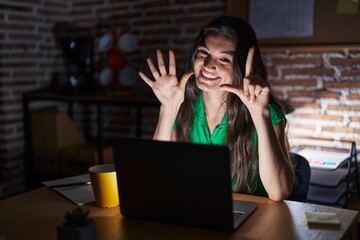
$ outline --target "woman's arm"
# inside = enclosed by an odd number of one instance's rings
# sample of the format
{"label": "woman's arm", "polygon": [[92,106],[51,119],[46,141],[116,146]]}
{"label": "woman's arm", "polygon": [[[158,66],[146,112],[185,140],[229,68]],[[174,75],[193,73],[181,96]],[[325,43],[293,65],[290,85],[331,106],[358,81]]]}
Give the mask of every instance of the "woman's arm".
{"label": "woman's arm", "polygon": [[155,131],[153,137],[154,140],[170,141],[176,141],[176,133],[173,127],[179,108],[179,106],[171,109],[165,109],[163,105],[161,105],[160,109],[159,116]]}
{"label": "woman's arm", "polygon": [[283,120],[274,127],[272,125],[270,114],[270,110],[265,110],[262,115],[252,116],[258,136],[259,173],[261,180],[271,200],[280,201],[286,199],[291,194],[294,177],[294,173],[292,165],[290,161],[286,142],[285,125]]}

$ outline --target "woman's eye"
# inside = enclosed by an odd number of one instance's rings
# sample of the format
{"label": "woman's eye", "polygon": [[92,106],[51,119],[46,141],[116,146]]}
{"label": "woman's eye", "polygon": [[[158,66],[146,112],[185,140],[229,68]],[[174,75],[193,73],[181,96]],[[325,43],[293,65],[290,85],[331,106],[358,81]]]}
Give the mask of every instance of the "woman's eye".
{"label": "woman's eye", "polygon": [[225,62],[231,62],[231,60],[227,58],[220,58],[220,61]]}
{"label": "woman's eye", "polygon": [[206,55],[208,54],[206,50],[200,49],[198,51],[199,54]]}

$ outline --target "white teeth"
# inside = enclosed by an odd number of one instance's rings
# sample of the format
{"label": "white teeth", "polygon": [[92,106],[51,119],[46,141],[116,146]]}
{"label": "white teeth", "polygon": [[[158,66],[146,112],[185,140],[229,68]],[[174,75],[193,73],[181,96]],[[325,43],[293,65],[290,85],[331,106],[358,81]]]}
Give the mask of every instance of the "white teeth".
{"label": "white teeth", "polygon": [[214,76],[213,76],[206,73],[202,71],[202,75],[203,75],[207,78],[214,79],[218,77]]}

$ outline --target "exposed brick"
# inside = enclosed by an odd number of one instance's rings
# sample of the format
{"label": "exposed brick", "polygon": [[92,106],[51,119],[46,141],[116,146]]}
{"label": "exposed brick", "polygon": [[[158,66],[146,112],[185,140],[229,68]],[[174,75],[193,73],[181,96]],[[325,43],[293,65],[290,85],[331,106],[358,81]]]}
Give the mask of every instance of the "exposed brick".
{"label": "exposed brick", "polygon": [[34,22],[38,22],[42,19],[38,16],[40,15],[21,15],[13,13],[10,13],[8,16],[9,21],[19,21]]}
{"label": "exposed brick", "polygon": [[317,98],[315,99],[324,98],[333,98],[337,99],[339,98],[341,94],[337,92],[321,91],[288,91],[288,96],[291,97],[300,97]]}
{"label": "exposed brick", "polygon": [[154,29],[144,30],[144,34],[147,35],[167,35],[171,34],[175,35],[180,34],[181,30],[179,28],[175,28],[166,26],[167,27],[163,27]]}
{"label": "exposed brick", "polygon": [[344,53],[344,49],[342,47],[338,46],[328,47],[324,46],[318,47],[314,46],[316,47],[296,47],[288,48],[288,53],[291,54],[322,54],[335,53],[342,54]]}
{"label": "exposed brick", "polygon": [[325,76],[331,76],[334,74],[334,70],[332,69],[282,69],[281,71],[284,76],[289,75],[307,75],[314,76],[312,75]]}
{"label": "exposed brick", "polygon": [[314,114],[310,114],[298,113],[295,112],[291,114],[292,117],[299,118],[307,119],[324,120],[336,121],[340,122],[343,121],[343,116],[331,115]]}
{"label": "exposed brick", "polygon": [[349,117],[349,120],[352,122],[360,122],[360,116],[353,116]]}
{"label": "exposed brick", "polygon": [[38,14],[40,14],[46,16],[67,15],[67,11],[64,9],[53,9],[45,8],[43,9],[38,9]]}
{"label": "exposed brick", "polygon": [[189,8],[189,12],[193,14],[202,13],[209,13],[213,12],[226,11],[226,6],[222,5],[223,6],[203,6],[191,7]]}
{"label": "exposed brick", "polygon": [[30,33],[29,34],[23,33],[11,33],[9,34],[9,38],[10,38],[14,40],[20,40],[27,39],[28,41],[30,40],[34,40],[38,41],[42,39],[42,36],[38,34]]}
{"label": "exposed brick", "polygon": [[0,23],[0,29],[5,30],[16,31],[14,30],[25,31],[34,31],[34,25],[29,23],[10,23]]}
{"label": "exposed brick", "polygon": [[[159,45],[164,45],[168,44],[168,39],[164,38],[162,38],[156,37],[158,38],[153,38],[143,39],[139,41],[139,44],[146,46]],[[165,45],[164,47],[166,47]]]}
{"label": "exposed brick", "polygon": [[101,1],[93,0],[88,0],[86,1],[74,1],[73,4],[73,8],[75,9],[79,7],[84,8],[86,7],[89,8],[97,7],[99,5],[99,1],[101,5]]}
{"label": "exposed brick", "polygon": [[140,2],[134,3],[133,8],[136,9],[141,9],[141,10],[154,8],[163,7],[169,6],[169,1],[165,0],[153,0],[155,1],[144,2]]}
{"label": "exposed brick", "polygon": [[352,100],[360,100],[360,94],[349,94],[348,96],[347,94],[347,99]]}
{"label": "exposed brick", "polygon": [[12,114],[22,113],[22,110],[20,109],[10,109],[6,110],[0,111],[0,113],[5,115]]}
{"label": "exposed brick", "polygon": [[27,43],[23,42],[25,43],[7,43],[1,44],[1,48],[7,50],[11,50],[28,49],[34,49],[36,47],[35,43]]}
{"label": "exposed brick", "polygon": [[[36,80],[32,80],[34,81],[19,81],[13,82],[15,81],[9,82],[0,82],[0,86],[5,87],[24,86],[28,85],[32,85],[36,84]],[[18,74],[22,76],[22,77],[41,76],[39,73],[31,75],[31,72],[28,76],[26,73],[22,73],[20,72],[16,74]],[[20,76],[16,76],[14,77],[18,77]]]}
{"label": "exposed brick", "polygon": [[177,24],[175,25],[190,24],[188,23],[194,24],[194,23],[202,25],[207,22],[211,20],[213,20],[214,16],[208,15],[210,16],[203,16],[197,17],[193,16],[189,17],[183,17],[177,18],[175,22]]}
{"label": "exposed brick", "polygon": [[3,11],[9,11],[20,12],[24,12],[31,13],[33,9],[32,7],[28,6],[24,6],[14,5],[10,2],[11,3],[0,3],[0,9]]}
{"label": "exposed brick", "polygon": [[341,72],[341,76],[348,77],[359,77],[360,75],[360,69],[353,69],[349,70],[342,70]]}
{"label": "exposed brick", "polygon": [[328,105],[327,108],[329,110],[346,111],[360,111],[360,105]]}
{"label": "exposed brick", "polygon": [[332,142],[334,142],[334,138],[319,136],[310,136],[302,134],[297,134],[299,133],[293,134],[295,133],[289,133],[288,136],[292,139],[294,139],[306,141],[306,140],[313,141],[323,141],[328,143],[327,146],[331,145]]}
{"label": "exposed brick", "polygon": [[182,37],[178,37],[174,39],[173,40],[174,44],[178,45],[187,44],[193,44],[191,43],[195,40],[192,38]]}
{"label": "exposed brick", "polygon": [[348,127],[331,127],[325,126],[324,128],[323,126],[323,131],[325,131],[337,133],[359,133],[360,131],[360,129]]}
{"label": "exposed brick", "polygon": [[7,106],[14,105],[18,105],[22,102],[21,101],[20,99],[13,100],[15,99],[0,99],[0,104],[6,104]]}
{"label": "exposed brick", "polygon": [[277,71],[273,68],[268,68],[267,70],[268,76],[277,76]]}
{"label": "exposed brick", "polygon": [[319,65],[323,64],[323,59],[321,58],[273,58],[272,61],[274,65],[286,65],[303,64],[310,64]]}
{"label": "exposed brick", "polygon": [[6,78],[10,77],[10,73],[8,72],[0,72],[0,78],[4,81],[3,77],[4,78]]}
{"label": "exposed brick", "polygon": [[[360,146],[360,140],[358,139],[352,138],[348,138],[346,137],[342,139],[342,141],[355,142],[356,146]],[[350,149],[350,146],[347,148]],[[358,155],[359,157],[359,154]]]}
{"label": "exposed brick", "polygon": [[278,79],[280,80],[271,80],[270,83],[275,86],[303,86],[312,87],[316,87],[317,83],[316,79],[291,79],[287,80],[283,79]]}
{"label": "exposed brick", "polygon": [[360,58],[333,58],[331,59],[330,60],[330,64],[335,65],[341,66],[348,65],[353,65],[360,64]]}
{"label": "exposed brick", "polygon": [[53,7],[62,8],[66,8],[68,7],[68,3],[61,1],[45,1],[44,4],[45,7]]}
{"label": "exposed brick", "polygon": [[142,19],[140,20],[134,20],[133,24],[135,25],[133,26],[138,26],[142,27],[145,26],[158,25],[162,25],[164,24],[164,20],[162,19]]}
{"label": "exposed brick", "polygon": [[79,17],[84,16],[88,16],[92,14],[93,10],[91,9],[80,9],[82,10],[78,10],[69,12],[69,17],[73,17],[78,19]]}
{"label": "exposed brick", "polygon": [[124,11],[128,10],[128,6],[126,5],[122,5],[124,6],[114,6],[104,7],[100,6],[100,7],[94,9],[95,12],[101,14],[105,14],[109,13],[113,14],[115,12],[126,12]]}
{"label": "exposed brick", "polygon": [[15,59],[17,58],[20,59],[39,59],[43,57],[45,53],[11,53],[11,57]]}
{"label": "exposed brick", "polygon": [[184,9],[178,8],[180,9],[167,9],[151,10],[146,11],[146,15],[149,16],[173,16],[178,15],[185,14]]}
{"label": "exposed brick", "polygon": [[349,49],[349,54],[359,54],[360,52],[360,47],[356,47],[358,48],[354,47],[351,49]]}
{"label": "exposed brick", "polygon": [[321,107],[320,103],[310,102],[303,102],[295,101],[291,100],[290,103],[295,109],[303,108],[307,108],[320,109]]}
{"label": "exposed brick", "polygon": [[20,68],[29,67],[33,67],[37,64],[33,62],[4,62],[6,63],[2,63],[1,66],[5,68]]}
{"label": "exposed brick", "polygon": [[192,34],[197,35],[199,32],[202,26],[187,26],[185,32],[188,34]]}
{"label": "exposed brick", "polygon": [[314,46],[312,47],[299,46],[285,47],[264,46],[261,49],[263,53],[267,53],[288,54],[292,55],[297,54],[316,54],[333,53],[344,54],[344,50],[343,48],[338,46],[330,47],[323,46],[319,47]]}
{"label": "exposed brick", "polygon": [[289,129],[302,129],[315,131],[316,130],[316,126],[314,126],[316,125],[306,124],[290,123],[289,125]]}
{"label": "exposed brick", "polygon": [[175,4],[181,5],[185,5],[197,3],[204,3],[204,1],[202,0],[175,0]]}
{"label": "exposed brick", "polygon": [[332,81],[324,81],[323,83],[323,87],[326,88],[360,88],[360,82],[358,81],[348,82],[350,81],[338,81],[334,82]]}

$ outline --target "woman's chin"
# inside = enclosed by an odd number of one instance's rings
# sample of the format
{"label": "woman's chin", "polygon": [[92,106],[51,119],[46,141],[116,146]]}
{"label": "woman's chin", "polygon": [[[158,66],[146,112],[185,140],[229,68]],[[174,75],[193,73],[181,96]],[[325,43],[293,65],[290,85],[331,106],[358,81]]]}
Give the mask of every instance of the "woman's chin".
{"label": "woman's chin", "polygon": [[203,91],[209,92],[212,91],[217,91],[219,88],[219,82],[215,81],[209,81],[197,80],[196,83],[197,87]]}

